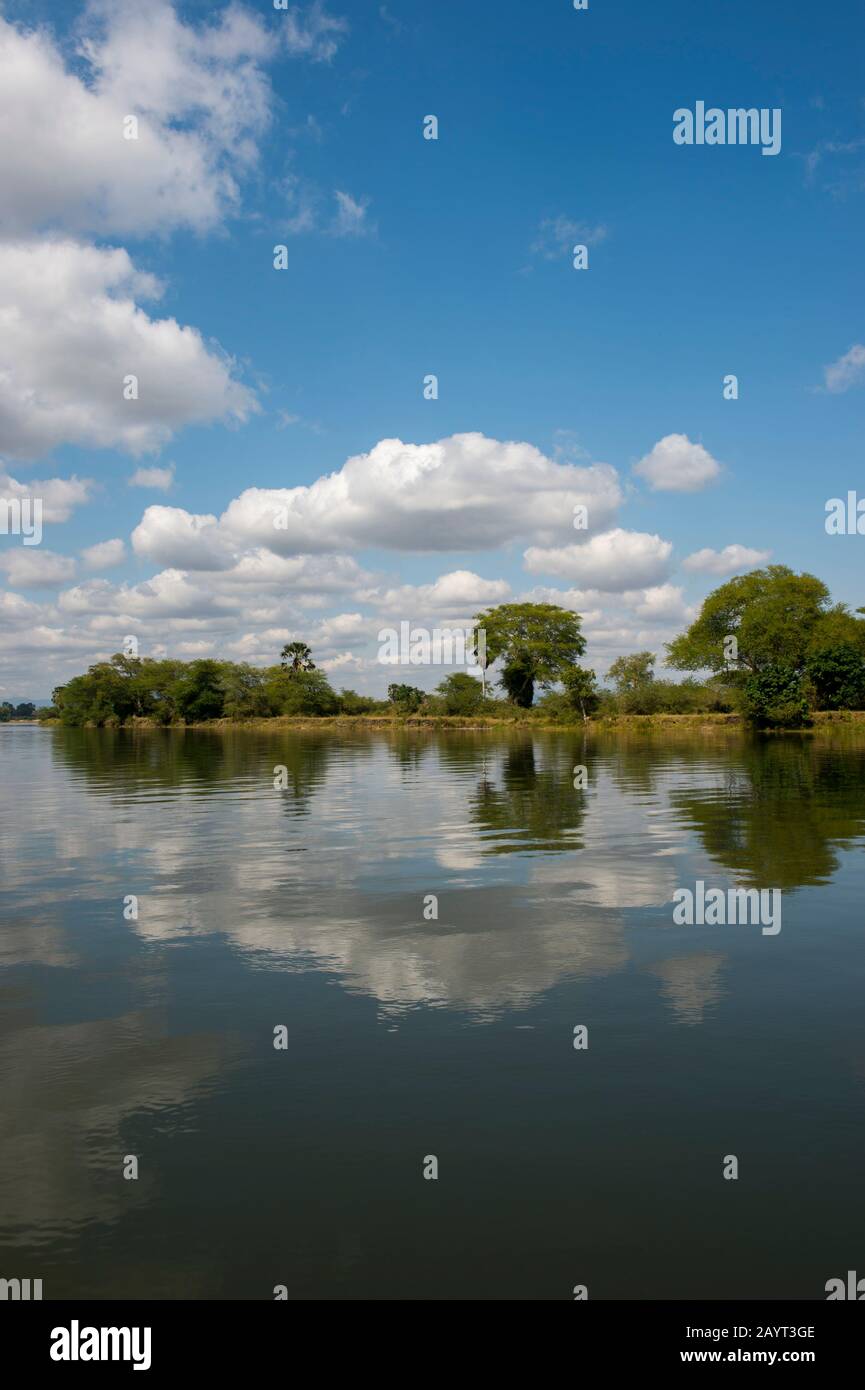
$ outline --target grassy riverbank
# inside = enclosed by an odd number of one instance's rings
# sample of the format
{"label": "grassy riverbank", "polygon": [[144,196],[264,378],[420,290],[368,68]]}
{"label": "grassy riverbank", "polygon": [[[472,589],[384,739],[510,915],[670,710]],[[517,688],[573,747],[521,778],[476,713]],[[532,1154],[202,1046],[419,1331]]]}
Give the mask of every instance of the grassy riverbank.
{"label": "grassy riverbank", "polygon": [[[228,732],[243,729],[281,731],[296,729],[377,729],[386,731],[423,729],[452,730],[533,730],[605,733],[641,733],[662,732],[668,734],[701,732],[715,734],[744,732],[750,727],[741,715],[733,713],[622,715],[567,721],[550,719],[538,711],[515,711],[513,717],[469,715],[464,716],[379,714],[319,716],[277,716],[236,720],[223,718],[197,722],[160,725],[147,718],[133,718],[121,726],[128,731],[147,731],[162,728],[208,730],[215,732]],[[810,735],[852,729],[865,732],[865,711],[821,711],[813,714],[813,724],[803,729],[788,732]],[[40,721],[45,727],[60,727],[60,720],[49,719]]]}

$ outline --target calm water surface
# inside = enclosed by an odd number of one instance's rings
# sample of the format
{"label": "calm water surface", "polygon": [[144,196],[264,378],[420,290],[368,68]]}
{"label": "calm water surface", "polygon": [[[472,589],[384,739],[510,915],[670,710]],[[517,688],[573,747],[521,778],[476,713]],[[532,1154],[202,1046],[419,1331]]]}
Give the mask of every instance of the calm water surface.
{"label": "calm water surface", "polygon": [[[45,1297],[271,1298],[278,1283],[294,1298],[568,1298],[578,1282],[595,1298],[823,1298],[826,1279],[865,1266],[865,950],[863,944],[865,741],[712,737],[596,740],[574,735],[66,731],[0,726],[0,1276],[43,1278]],[[782,889],[783,928],[673,926],[672,893],[697,881]],[[724,1155],[739,1157],[739,1181],[722,1180]],[[138,1155],[139,1180],[123,1180],[124,1155]],[[423,1180],[424,1156],[438,1156],[439,1181]],[[589,1050],[573,1050],[577,1024],[589,1027]],[[438,920],[424,920],[426,894],[438,895]],[[588,788],[573,789],[575,764],[588,767]],[[274,791],[274,766],[286,766],[288,788]],[[138,920],[123,917],[127,895],[138,897]],[[272,1045],[278,1025],[288,1030],[285,1051]]]}

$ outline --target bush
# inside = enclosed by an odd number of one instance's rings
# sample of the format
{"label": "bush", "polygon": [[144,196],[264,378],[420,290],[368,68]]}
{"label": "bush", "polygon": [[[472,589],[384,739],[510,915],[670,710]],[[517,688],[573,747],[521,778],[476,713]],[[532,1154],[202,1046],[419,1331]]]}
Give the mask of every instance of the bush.
{"label": "bush", "polygon": [[363,696],[350,689],[343,689],[338,696],[340,712],[346,715],[363,715],[378,712],[383,704],[371,697]]}
{"label": "bush", "polygon": [[294,670],[290,668],[275,667],[267,670],[264,688],[270,712],[278,715],[297,716],[322,716],[335,715],[339,710],[339,702],[325,675],[317,670]]}
{"label": "bush", "polygon": [[483,690],[479,680],[465,672],[455,672],[448,675],[436,689],[444,706],[444,713],[451,715],[471,715],[480,712],[483,704]]}
{"label": "bush", "polygon": [[812,688],[815,708],[827,710],[846,709],[862,709],[865,704],[865,658],[860,650],[851,642],[844,642],[812,652],[806,664],[806,672]]}
{"label": "bush", "polygon": [[743,714],[758,727],[798,728],[807,726],[811,721],[803,679],[795,672],[779,666],[770,666],[761,671],[748,676],[743,685]]}
{"label": "bush", "polygon": [[426,697],[426,693],[420,689],[404,684],[393,683],[388,688],[388,699],[400,714],[412,714],[418,712]]}

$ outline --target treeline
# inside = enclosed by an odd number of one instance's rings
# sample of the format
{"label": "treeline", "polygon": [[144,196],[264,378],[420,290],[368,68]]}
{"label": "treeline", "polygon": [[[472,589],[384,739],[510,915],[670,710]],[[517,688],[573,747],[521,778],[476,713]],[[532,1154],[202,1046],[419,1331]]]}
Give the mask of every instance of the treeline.
{"label": "treeline", "polygon": [[356,716],[525,718],[567,723],[593,716],[613,716],[620,713],[691,713],[731,710],[734,706],[720,685],[687,680],[680,683],[649,679],[637,689],[615,692],[598,689],[591,672],[592,689],[583,692],[582,706],[572,690],[546,692],[531,708],[521,707],[510,699],[483,692],[480,680],[462,671],[449,674],[432,693],[402,682],[390,684],[386,701],[362,695],[351,689],[334,690],[321,671],[295,671],[280,665],[264,669],[248,665],[208,659],[189,662],[132,658],[119,653],[53,691],[53,705],[39,710],[38,718],[59,720],[66,726],[118,727],[139,720],[157,725],[190,724],[222,719],[239,721],[280,716],[311,717]]}
{"label": "treeline", "polygon": [[0,702],[0,723],[18,720],[32,720],[36,715],[36,706],[31,702],[23,702],[14,707],[9,701]]}
{"label": "treeline", "polygon": [[756,726],[799,727],[808,723],[814,710],[865,709],[865,622],[841,604],[831,605],[828,588],[813,576],[774,566],[733,579],[706,598],[697,621],[666,648],[665,661],[670,668],[699,673],[678,681],[655,677],[656,653],[645,651],[618,658],[607,673],[611,688],[601,688],[595,672],[578,664],[586,646],[579,615],[549,604],[506,604],[477,615],[474,626],[485,633],[486,667],[498,666],[498,696],[467,671],[451,672],[431,694],[407,683],[391,683],[386,702],[348,690],[335,691],[302,641],[283,647],[280,664],[267,668],[210,659],[187,662],[116,655],[54,690],[52,707],[39,711],[39,718],[55,718],[68,725],[119,726],[136,719],[164,725],[291,716],[310,717],[375,715],[516,718],[568,723],[600,716],[738,712]]}

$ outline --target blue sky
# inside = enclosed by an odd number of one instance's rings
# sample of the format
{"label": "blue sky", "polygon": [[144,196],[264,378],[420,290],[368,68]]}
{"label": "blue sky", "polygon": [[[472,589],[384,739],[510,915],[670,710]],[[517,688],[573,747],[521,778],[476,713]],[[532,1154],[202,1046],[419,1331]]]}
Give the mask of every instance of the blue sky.
{"label": "blue sky", "polygon": [[[0,221],[0,497],[44,496],[49,515],[40,547],[0,534],[0,694],[46,698],[53,686],[137,634],[143,654],[219,655],[269,664],[284,640],[305,636],[336,684],[379,692],[394,675],[375,659],[380,626],[466,621],[490,600],[553,596],[584,613],[590,660],[602,671],[622,650],[662,649],[719,581],[769,559],[820,574],[838,599],[861,605],[859,536],[826,536],[825,501],[861,488],[864,353],[862,266],[865,147],[862,11],[852,3],[705,6],[594,1],[581,13],[567,0],[300,4],[296,6],[102,2],[96,5],[0,4],[0,178],[5,191]],[[675,146],[672,112],[696,104],[782,110],[782,151],[770,158],[753,146]],[[273,540],[248,497],[224,520],[229,504],[255,487],[279,493],[306,486],[292,537]],[[172,468],[171,488],[129,486],[135,471]],[[588,532],[575,534],[570,514],[586,483],[592,500]],[[141,399],[118,409],[121,377],[139,367]],[[141,140],[121,142],[118,119],[137,112]],[[365,454],[344,487],[315,485]],[[495,443],[477,453],[448,442],[468,433]],[[572,268],[573,244],[589,245],[589,269]],[[414,669],[412,683],[433,687],[442,672]],[[421,138],[425,115],[439,117],[438,141]],[[377,446],[445,444],[433,455]],[[722,398],[725,374],[738,375],[739,399]],[[72,477],[91,482],[74,497],[56,486]],[[422,398],[426,374],[438,375],[439,399]],[[274,245],[288,246],[288,269],[273,270]],[[506,464],[508,440],[528,450]]]}

